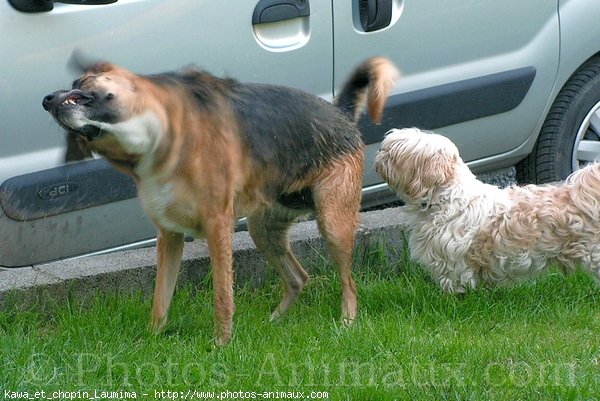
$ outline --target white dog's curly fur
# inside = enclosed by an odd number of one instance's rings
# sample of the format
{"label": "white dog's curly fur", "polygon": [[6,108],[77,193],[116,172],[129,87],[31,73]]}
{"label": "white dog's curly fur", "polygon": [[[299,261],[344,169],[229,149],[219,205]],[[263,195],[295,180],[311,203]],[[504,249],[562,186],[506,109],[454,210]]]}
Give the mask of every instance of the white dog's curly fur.
{"label": "white dog's curly fur", "polygon": [[446,292],[463,292],[468,288],[475,288],[480,282],[502,285],[511,284],[537,275],[547,270],[548,262],[557,261],[567,273],[580,266],[596,279],[600,279],[600,163],[592,164],[574,173],[562,185],[528,186],[500,189],[477,180],[459,155],[458,149],[447,137],[413,128],[388,132],[376,157],[375,169],[406,203],[405,209],[409,218],[409,246],[412,257],[421,263]]}

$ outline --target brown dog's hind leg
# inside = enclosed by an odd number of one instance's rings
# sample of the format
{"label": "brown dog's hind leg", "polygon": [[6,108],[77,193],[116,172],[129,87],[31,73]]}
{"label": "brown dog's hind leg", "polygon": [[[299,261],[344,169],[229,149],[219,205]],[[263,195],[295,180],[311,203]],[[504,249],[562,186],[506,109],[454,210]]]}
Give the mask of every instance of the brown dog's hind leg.
{"label": "brown dog's hind leg", "polygon": [[230,339],[232,334],[233,316],[235,309],[233,283],[232,253],[233,219],[232,214],[227,214],[216,215],[206,219],[204,227],[205,227],[212,268],[213,287],[214,297],[213,301],[214,305],[215,321],[215,335],[218,345],[225,345]]}
{"label": "brown dog's hind leg", "polygon": [[284,285],[284,295],[279,305],[271,314],[272,321],[278,318],[288,310],[300,293],[309,277],[291,251],[288,234],[291,223],[298,214],[278,206],[273,208],[259,211],[248,217],[248,226],[249,232],[256,246],[262,254],[276,269]]}
{"label": "brown dog's hind leg", "polygon": [[354,244],[355,232],[359,224],[363,165],[363,156],[361,152],[338,161],[322,175],[314,187],[314,198],[319,229],[327,244],[329,250],[338,270],[341,282],[342,298],[341,306],[342,310],[342,321],[346,324],[351,324],[357,315],[357,290],[351,274],[352,253]]}
{"label": "brown dog's hind leg", "polygon": [[150,327],[152,331],[159,332],[166,326],[168,311],[174,291],[180,267],[184,241],[183,235],[159,229],[157,241],[157,269],[151,320]]}

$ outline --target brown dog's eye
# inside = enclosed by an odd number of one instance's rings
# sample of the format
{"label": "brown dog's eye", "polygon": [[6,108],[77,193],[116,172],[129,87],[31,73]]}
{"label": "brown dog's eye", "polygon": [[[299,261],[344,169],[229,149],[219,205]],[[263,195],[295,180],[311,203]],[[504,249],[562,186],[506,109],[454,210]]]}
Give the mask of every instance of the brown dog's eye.
{"label": "brown dog's eye", "polygon": [[115,96],[111,93],[110,93],[106,96],[106,100],[110,100],[109,101],[113,99],[114,97]]}

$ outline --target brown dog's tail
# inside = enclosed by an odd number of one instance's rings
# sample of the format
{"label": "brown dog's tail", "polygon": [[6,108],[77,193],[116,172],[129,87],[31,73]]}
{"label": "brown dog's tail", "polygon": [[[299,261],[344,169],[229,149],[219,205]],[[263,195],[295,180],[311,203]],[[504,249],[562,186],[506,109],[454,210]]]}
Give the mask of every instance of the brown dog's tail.
{"label": "brown dog's tail", "polygon": [[391,88],[400,74],[399,72],[391,61],[382,57],[376,57],[365,60],[360,66],[358,66],[343,86],[341,91],[334,102],[352,121],[357,122],[363,110],[367,107],[368,115],[373,121],[377,123],[381,121],[384,106]]}

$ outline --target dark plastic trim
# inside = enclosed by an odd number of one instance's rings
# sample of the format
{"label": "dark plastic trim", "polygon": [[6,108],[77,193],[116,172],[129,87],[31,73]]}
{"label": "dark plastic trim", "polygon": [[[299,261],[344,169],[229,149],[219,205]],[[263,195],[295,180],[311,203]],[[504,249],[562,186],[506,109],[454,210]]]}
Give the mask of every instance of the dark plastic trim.
{"label": "dark plastic trim", "polygon": [[392,12],[392,0],[359,0],[359,10],[361,25],[365,32],[371,32],[383,29],[391,24]]}
{"label": "dark plastic trim", "polygon": [[18,11],[26,13],[30,13],[47,12],[53,10],[54,5],[52,0],[8,0],[9,4]]}
{"label": "dark plastic trim", "polygon": [[277,22],[300,17],[305,17],[310,16],[310,8],[308,0],[260,0],[256,6],[253,13],[252,20],[253,25],[257,24]]}
{"label": "dark plastic trim", "polygon": [[6,216],[16,221],[25,221],[38,219],[136,197],[137,195],[135,184],[132,178],[117,171],[105,159],[98,159],[80,162],[10,178],[0,185],[0,205]]}
{"label": "dark plastic trim", "polygon": [[53,10],[55,2],[68,4],[83,5],[102,5],[116,3],[119,0],[8,0],[9,4],[18,11],[26,13],[31,13],[48,12]]}
{"label": "dark plastic trim", "polygon": [[473,120],[509,111],[517,107],[523,100],[527,94],[536,75],[536,69],[530,66],[420,90],[391,96],[387,101],[383,119],[381,125],[376,125],[366,118],[360,119],[359,126],[366,144],[373,144],[382,141],[384,133],[393,128],[417,127],[423,129],[429,130]]}

